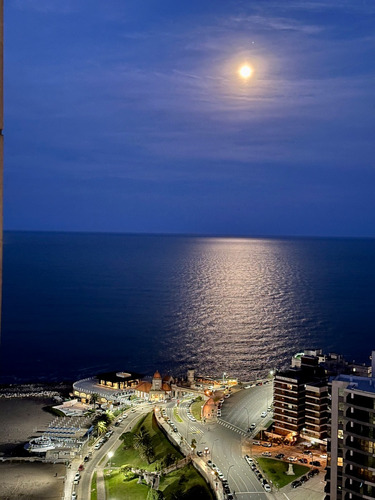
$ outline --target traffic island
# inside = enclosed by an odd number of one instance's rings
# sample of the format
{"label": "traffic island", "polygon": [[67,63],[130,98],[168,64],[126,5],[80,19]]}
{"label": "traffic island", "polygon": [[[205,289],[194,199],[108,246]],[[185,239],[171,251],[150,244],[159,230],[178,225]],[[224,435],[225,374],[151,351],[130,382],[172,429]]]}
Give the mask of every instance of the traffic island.
{"label": "traffic island", "polygon": [[280,489],[287,485],[293,481],[307,473],[310,469],[309,467],[302,465],[294,463],[293,465],[294,475],[288,475],[289,463],[283,461],[267,458],[259,457],[256,459],[262,471],[269,481],[270,484],[278,489]]}

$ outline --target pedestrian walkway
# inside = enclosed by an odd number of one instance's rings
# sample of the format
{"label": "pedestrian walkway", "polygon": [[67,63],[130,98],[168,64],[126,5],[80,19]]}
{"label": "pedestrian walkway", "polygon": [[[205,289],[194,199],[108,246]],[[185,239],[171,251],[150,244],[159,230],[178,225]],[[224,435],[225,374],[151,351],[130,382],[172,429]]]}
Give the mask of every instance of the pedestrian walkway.
{"label": "pedestrian walkway", "polygon": [[248,434],[240,428],[224,420],[220,419],[218,419],[217,422],[218,423],[223,426],[233,431],[238,433],[242,436],[247,436]]}
{"label": "pedestrian walkway", "polygon": [[97,500],[106,500],[105,481],[104,482],[103,468],[97,468]]}

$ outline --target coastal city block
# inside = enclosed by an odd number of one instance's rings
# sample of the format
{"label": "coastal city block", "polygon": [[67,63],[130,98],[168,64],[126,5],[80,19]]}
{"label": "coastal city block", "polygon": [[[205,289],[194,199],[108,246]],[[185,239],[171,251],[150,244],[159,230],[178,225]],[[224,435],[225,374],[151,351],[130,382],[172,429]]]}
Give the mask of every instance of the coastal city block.
{"label": "coastal city block", "polygon": [[[35,417],[36,427],[26,429],[27,440],[15,446],[16,439],[2,443],[0,498],[7,498],[18,488],[19,496],[27,494],[17,480],[21,471],[23,477],[31,476],[26,486],[31,498],[97,499],[126,498],[208,498],[227,499],[264,498],[301,498],[308,495],[314,499],[357,498],[372,498],[373,436],[375,393],[374,365],[349,362],[340,355],[314,349],[294,354],[288,369],[281,371],[270,370],[256,380],[240,381],[225,373],[216,378],[197,374],[194,369],[189,369],[184,378],[161,374],[156,370],[152,377],[126,371],[101,373],[66,386],[56,387],[9,386],[2,388],[0,402],[7,411],[14,410],[15,420],[26,411],[31,423]],[[43,419],[38,422],[38,413],[43,413]]]}

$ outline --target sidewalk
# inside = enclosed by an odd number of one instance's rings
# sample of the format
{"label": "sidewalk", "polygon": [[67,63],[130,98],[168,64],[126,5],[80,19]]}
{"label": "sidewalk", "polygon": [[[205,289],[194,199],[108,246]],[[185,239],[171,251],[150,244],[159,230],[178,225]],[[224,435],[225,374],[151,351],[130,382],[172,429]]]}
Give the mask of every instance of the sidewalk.
{"label": "sidewalk", "polygon": [[104,477],[103,472],[103,468],[98,468],[96,469],[97,475],[97,500],[106,500],[106,494]]}

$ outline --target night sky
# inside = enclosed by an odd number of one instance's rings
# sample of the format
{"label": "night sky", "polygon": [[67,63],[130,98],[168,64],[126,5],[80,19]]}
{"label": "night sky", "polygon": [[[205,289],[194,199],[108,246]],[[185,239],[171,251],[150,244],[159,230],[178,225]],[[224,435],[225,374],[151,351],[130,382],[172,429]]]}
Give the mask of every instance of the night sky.
{"label": "night sky", "polygon": [[[371,0],[256,0],[252,1],[212,0],[13,0],[5,2],[5,124],[4,229],[251,235],[375,236],[375,2]],[[253,75],[245,81],[237,72],[245,62],[253,68]]]}

